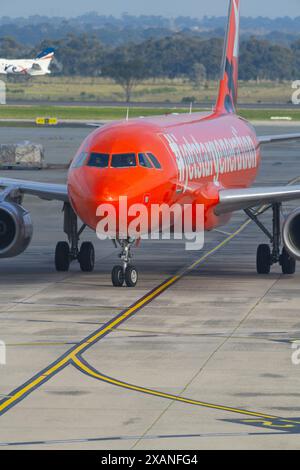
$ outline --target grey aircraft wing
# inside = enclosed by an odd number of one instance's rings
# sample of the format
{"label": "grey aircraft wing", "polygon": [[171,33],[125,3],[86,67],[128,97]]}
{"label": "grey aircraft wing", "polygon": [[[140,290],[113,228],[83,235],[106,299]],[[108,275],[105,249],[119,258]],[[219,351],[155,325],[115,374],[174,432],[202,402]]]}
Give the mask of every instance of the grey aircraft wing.
{"label": "grey aircraft wing", "polygon": [[66,202],[70,201],[69,200],[67,188],[67,185],[60,184],[56,184],[23,180],[19,179],[3,178],[0,177],[0,187],[19,191],[23,194],[28,194],[33,195],[45,200],[56,200]]}
{"label": "grey aircraft wing", "polygon": [[292,134],[286,134],[272,135],[258,136],[258,140],[260,145],[267,144],[284,142],[300,140],[300,133],[296,133]]}
{"label": "grey aircraft wing", "polygon": [[300,199],[300,185],[292,185],[294,186],[263,187],[265,188],[257,187],[246,189],[241,189],[221,190],[219,193],[219,201],[214,210],[216,215],[220,215],[233,212],[238,210],[242,210],[248,209],[262,205],[286,202]]}

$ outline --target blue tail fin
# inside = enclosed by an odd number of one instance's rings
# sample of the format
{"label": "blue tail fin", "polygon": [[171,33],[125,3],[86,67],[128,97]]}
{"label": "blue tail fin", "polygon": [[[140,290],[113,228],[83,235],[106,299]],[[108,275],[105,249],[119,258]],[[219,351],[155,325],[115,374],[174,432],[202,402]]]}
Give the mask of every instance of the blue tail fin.
{"label": "blue tail fin", "polygon": [[53,58],[55,51],[53,48],[48,48],[44,50],[37,55],[36,59],[49,59]]}

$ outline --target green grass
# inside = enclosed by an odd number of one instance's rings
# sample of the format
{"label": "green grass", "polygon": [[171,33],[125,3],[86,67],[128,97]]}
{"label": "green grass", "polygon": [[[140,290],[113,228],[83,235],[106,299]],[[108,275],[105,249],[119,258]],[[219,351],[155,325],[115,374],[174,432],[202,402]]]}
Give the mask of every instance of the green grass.
{"label": "green grass", "polygon": [[[34,119],[37,117],[57,117],[58,119],[91,120],[112,120],[125,118],[127,111],[127,107],[102,107],[76,106],[0,106],[0,119]],[[162,108],[155,109],[151,108],[130,108],[129,113],[129,117],[135,117],[167,114],[171,112],[186,112],[186,109]]]}
{"label": "green grass", "polygon": [[[34,105],[22,106],[16,106],[2,105],[0,108],[0,119],[27,119],[34,120],[38,117],[55,117],[62,120],[113,120],[125,118],[127,111],[127,107],[111,107],[67,106],[38,106]],[[300,110],[286,109],[270,110],[256,109],[249,110],[240,110],[239,114],[243,117],[251,121],[259,120],[270,121],[272,116],[287,116],[292,117],[293,121],[300,121]],[[163,107],[161,108],[130,108],[129,113],[129,117],[135,117],[157,115],[165,115],[173,112],[180,113],[188,112],[185,108]],[[195,109],[194,111],[200,111]]]}
{"label": "green grass", "polygon": [[[111,80],[100,77],[64,77],[52,75],[43,77],[35,77],[28,80],[15,83],[7,81],[7,99],[16,100],[16,99],[32,101],[46,100],[51,101],[100,101],[124,101],[124,92],[122,88]],[[147,102],[159,101],[163,107],[165,102],[180,102],[187,97],[194,97],[197,102],[214,102],[217,94],[218,82],[211,80],[201,86],[196,86],[186,79],[166,79],[146,80],[138,84],[133,90],[132,101]],[[290,82],[253,81],[247,82],[240,81],[239,88],[239,99],[241,103],[275,102],[286,103],[290,101],[293,90]]]}
{"label": "green grass", "polygon": [[239,110],[239,115],[250,121],[267,121],[274,122],[270,120],[273,117],[291,117],[292,121],[300,122],[300,109],[296,110],[290,109],[281,109],[275,110],[277,109],[269,110],[259,109],[243,110]]}

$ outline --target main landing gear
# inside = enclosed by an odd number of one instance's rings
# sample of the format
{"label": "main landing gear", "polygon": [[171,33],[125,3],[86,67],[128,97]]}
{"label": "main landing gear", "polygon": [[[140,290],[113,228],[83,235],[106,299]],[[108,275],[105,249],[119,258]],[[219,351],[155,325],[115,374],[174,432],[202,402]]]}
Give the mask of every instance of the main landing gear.
{"label": "main landing gear", "polygon": [[[271,246],[267,244],[260,244],[257,250],[257,274],[269,274],[271,270],[272,265],[276,264],[280,264],[283,274],[294,274],[296,270],[296,260],[290,256],[285,247],[281,250],[281,203],[276,203],[260,211],[256,212],[250,209],[245,210],[248,217],[252,219],[268,238],[270,241]],[[272,233],[268,230],[262,222],[258,219],[258,215],[262,214],[271,208],[273,212],[273,220]]]}
{"label": "main landing gear", "polygon": [[135,241],[130,239],[125,240],[118,240],[119,245],[121,246],[122,250],[119,256],[122,261],[122,265],[118,265],[113,268],[111,276],[112,278],[112,283],[114,287],[121,287],[125,284],[129,287],[136,287],[138,280],[138,272],[136,268],[130,264],[132,259],[131,248]]}
{"label": "main landing gear", "polygon": [[95,252],[93,244],[89,242],[82,243],[79,250],[79,243],[80,237],[87,225],[83,225],[78,232],[78,219],[70,204],[66,203],[63,208],[64,214],[64,231],[68,237],[68,242],[59,242],[56,247],[55,254],[55,266],[57,271],[62,272],[68,272],[71,262],[76,260],[79,262],[81,270],[84,272],[91,272],[94,270],[95,260]]}

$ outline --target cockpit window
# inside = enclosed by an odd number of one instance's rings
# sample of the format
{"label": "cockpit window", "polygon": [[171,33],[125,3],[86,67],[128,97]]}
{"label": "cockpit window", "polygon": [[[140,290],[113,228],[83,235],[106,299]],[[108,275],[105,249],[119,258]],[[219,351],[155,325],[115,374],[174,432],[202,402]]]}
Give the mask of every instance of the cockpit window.
{"label": "cockpit window", "polygon": [[116,168],[121,168],[136,167],[136,155],[133,153],[129,153],[127,154],[116,154],[112,155],[111,167]]}
{"label": "cockpit window", "polygon": [[139,159],[139,165],[143,167],[149,168],[153,168],[153,167],[147,155],[143,153],[139,153],[138,157]]}
{"label": "cockpit window", "polygon": [[161,169],[161,165],[157,158],[151,153],[147,153],[148,158],[149,157],[155,168],[160,169]]}
{"label": "cockpit window", "polygon": [[72,163],[71,168],[77,168],[81,167],[85,164],[88,154],[89,153],[82,151],[79,155],[75,157]]}
{"label": "cockpit window", "polygon": [[107,168],[109,163],[109,154],[96,153],[94,152],[92,153],[91,153],[87,163],[87,166],[92,167],[103,168]]}

